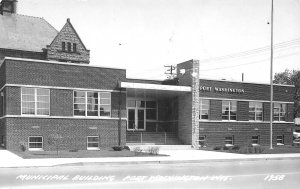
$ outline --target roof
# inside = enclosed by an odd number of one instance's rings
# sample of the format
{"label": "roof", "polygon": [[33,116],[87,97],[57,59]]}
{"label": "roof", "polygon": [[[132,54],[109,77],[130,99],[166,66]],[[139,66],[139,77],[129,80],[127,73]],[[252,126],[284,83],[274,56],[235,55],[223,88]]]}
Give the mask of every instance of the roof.
{"label": "roof", "polygon": [[46,19],[35,17],[16,14],[11,14],[9,15],[0,15],[0,48],[7,49],[23,50],[25,51],[42,52],[43,48],[50,44],[58,33],[58,31],[45,20]]}

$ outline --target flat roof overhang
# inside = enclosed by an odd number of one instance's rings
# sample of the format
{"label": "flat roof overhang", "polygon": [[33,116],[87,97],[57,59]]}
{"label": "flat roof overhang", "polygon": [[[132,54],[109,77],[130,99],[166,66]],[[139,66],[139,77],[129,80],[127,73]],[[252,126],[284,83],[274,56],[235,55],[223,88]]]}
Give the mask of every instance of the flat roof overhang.
{"label": "flat roof overhang", "polygon": [[121,82],[120,85],[121,88],[125,88],[127,89],[127,93],[129,97],[132,96],[139,97],[144,96],[149,97],[153,96],[160,97],[168,97],[177,96],[183,94],[192,92],[192,88],[188,86],[183,86],[165,85],[155,84],[141,83],[125,82]]}

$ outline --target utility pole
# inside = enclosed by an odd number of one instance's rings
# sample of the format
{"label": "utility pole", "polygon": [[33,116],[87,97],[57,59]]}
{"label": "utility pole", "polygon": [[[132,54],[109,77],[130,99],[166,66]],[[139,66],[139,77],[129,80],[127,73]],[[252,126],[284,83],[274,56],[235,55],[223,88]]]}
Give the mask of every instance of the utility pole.
{"label": "utility pole", "polygon": [[272,141],[273,133],[273,19],[274,13],[273,0],[271,0],[271,33],[271,48],[270,66],[270,149],[273,149],[273,139]]}

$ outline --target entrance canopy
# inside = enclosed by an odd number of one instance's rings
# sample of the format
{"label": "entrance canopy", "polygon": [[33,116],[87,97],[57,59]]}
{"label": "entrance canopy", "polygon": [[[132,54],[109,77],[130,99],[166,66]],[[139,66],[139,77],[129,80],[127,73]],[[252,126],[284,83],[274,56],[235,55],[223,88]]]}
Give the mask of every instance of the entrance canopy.
{"label": "entrance canopy", "polygon": [[141,83],[125,82],[121,82],[121,88],[126,88],[127,90],[127,95],[132,96],[137,96],[135,97],[141,96],[148,95],[146,96],[166,97],[170,97],[177,96],[181,94],[190,93],[192,90],[192,88],[188,86],[179,86],[169,85],[153,84]]}

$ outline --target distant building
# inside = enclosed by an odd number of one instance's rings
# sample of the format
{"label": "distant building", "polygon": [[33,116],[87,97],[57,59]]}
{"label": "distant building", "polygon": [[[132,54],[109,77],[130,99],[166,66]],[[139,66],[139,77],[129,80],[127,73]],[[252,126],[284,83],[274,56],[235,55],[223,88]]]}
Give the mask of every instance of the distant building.
{"label": "distant building", "polygon": [[[19,150],[22,145],[29,150],[55,150],[58,144],[60,150],[92,150],[131,143],[172,144],[188,144],[196,146],[204,144],[213,146],[222,145],[246,145],[251,144],[270,145],[270,114],[269,85],[262,84],[199,79],[199,61],[191,60],[177,65],[178,79],[170,85],[164,81],[133,79],[126,78],[126,69],[99,67],[89,65],[90,59],[90,52],[84,45],[69,19],[59,32],[43,19],[34,17],[17,14],[17,0],[2,0],[0,6],[0,94],[0,144],[8,150]],[[274,85],[274,118],[273,141],[274,145],[291,145],[293,138],[293,86]]]}

